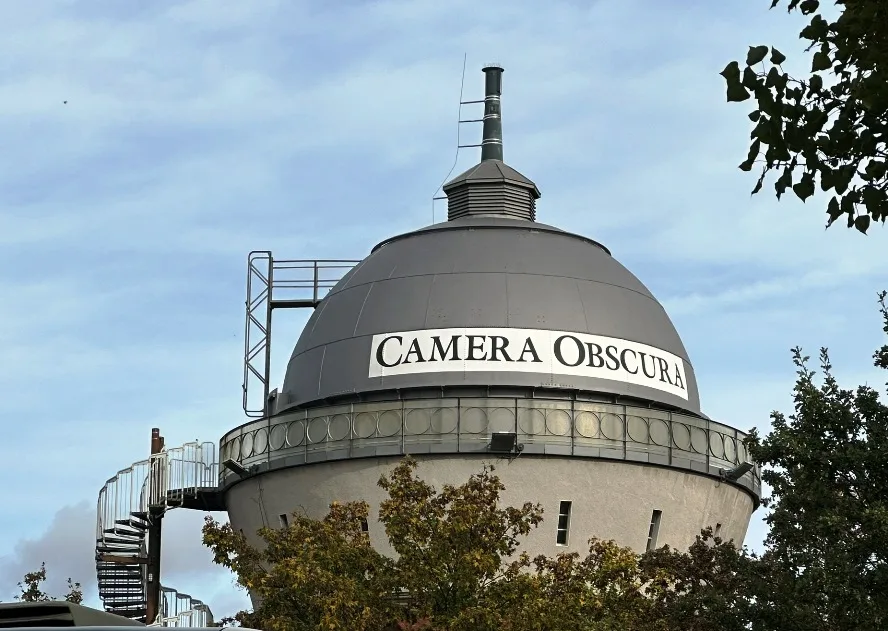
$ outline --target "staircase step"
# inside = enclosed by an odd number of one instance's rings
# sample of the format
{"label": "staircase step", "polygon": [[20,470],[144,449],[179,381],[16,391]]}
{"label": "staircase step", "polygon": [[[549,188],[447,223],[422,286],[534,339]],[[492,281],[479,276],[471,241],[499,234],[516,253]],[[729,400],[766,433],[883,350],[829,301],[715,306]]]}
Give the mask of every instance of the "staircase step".
{"label": "staircase step", "polygon": [[143,546],[143,539],[138,539],[120,540],[114,537],[105,537],[96,541],[97,546],[111,547],[113,546],[119,549],[131,548],[138,549]]}
{"label": "staircase step", "polygon": [[134,545],[139,545],[142,541],[142,537],[123,537],[119,536],[113,537],[102,537],[102,542],[106,545],[113,544],[129,546]]}
{"label": "staircase step", "polygon": [[136,554],[141,551],[141,546],[137,545],[132,545],[124,546],[119,544],[111,546],[112,545],[106,545],[99,543],[96,547],[97,551],[109,553],[123,553],[130,552]]}
{"label": "staircase step", "polygon": [[102,533],[137,539],[141,539],[145,537],[145,531],[122,525],[116,525],[112,527],[103,529]]}
{"label": "staircase step", "polygon": [[143,593],[143,584],[140,582],[136,583],[120,583],[104,585],[100,589],[100,591],[107,592],[112,595],[127,596],[131,596],[141,594]]}
{"label": "staircase step", "polygon": [[102,575],[103,583],[110,585],[124,585],[128,587],[132,585],[138,586],[142,586],[142,579],[141,575]]}
{"label": "staircase step", "polygon": [[148,525],[143,519],[132,517],[128,519],[124,519],[116,520],[116,524],[144,531],[148,529]]}
{"label": "staircase step", "polygon": [[112,550],[122,552],[130,550],[135,552],[141,550],[143,546],[142,546],[141,542],[132,542],[125,544],[112,542],[110,543],[99,541],[97,543],[97,548],[101,547],[107,549],[108,551]]}
{"label": "staircase step", "polygon": [[141,576],[122,576],[118,577],[110,576],[105,578],[108,580],[102,581],[106,584],[101,586],[101,588],[107,587],[112,588],[142,588],[142,581]]}
{"label": "staircase step", "polygon": [[118,549],[140,549],[145,545],[141,539],[134,539],[126,541],[114,541],[111,537],[107,537],[103,540],[97,541],[97,545],[109,547],[115,546]]}
{"label": "staircase step", "polygon": [[145,597],[138,595],[108,595],[105,599],[107,605],[120,608],[145,606]]}

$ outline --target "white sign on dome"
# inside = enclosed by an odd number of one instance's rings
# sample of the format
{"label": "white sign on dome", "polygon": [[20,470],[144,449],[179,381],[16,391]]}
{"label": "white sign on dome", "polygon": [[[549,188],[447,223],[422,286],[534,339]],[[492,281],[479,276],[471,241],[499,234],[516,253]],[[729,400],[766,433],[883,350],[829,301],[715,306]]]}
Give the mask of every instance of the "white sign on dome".
{"label": "white sign on dome", "polygon": [[683,359],[669,352],[647,345],[622,339],[579,333],[532,329],[500,328],[451,328],[388,333],[373,335],[369,366],[369,378],[429,373],[461,372],[514,372],[572,376],[613,380],[660,390],[688,400],[687,385]]}

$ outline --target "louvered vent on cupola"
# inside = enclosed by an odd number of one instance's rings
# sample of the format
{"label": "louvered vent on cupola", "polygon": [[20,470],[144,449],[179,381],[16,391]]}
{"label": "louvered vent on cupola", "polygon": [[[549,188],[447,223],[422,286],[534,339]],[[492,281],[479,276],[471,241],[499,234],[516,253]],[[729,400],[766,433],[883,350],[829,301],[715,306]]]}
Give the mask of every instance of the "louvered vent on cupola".
{"label": "louvered vent on cupola", "polygon": [[471,215],[496,215],[532,221],[536,219],[536,201],[541,195],[535,184],[501,161],[492,159],[483,161],[444,186],[443,190],[448,199],[448,219],[452,220]]}

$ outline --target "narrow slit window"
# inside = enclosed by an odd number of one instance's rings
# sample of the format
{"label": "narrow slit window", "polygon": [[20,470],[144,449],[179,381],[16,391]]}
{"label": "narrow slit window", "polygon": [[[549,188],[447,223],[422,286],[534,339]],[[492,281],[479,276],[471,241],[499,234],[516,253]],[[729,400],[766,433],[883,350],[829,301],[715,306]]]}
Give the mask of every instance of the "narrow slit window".
{"label": "narrow slit window", "polygon": [[280,526],[283,528],[288,528],[289,525],[288,518],[287,514],[280,514],[279,516]]}
{"label": "narrow slit window", "polygon": [[720,536],[720,533],[722,525],[721,523],[717,523],[715,528],[714,535],[715,536],[717,537]]}
{"label": "narrow slit window", "polygon": [[361,518],[361,530],[364,534],[369,532],[369,526],[368,522],[366,518]]}
{"label": "narrow slit window", "polygon": [[653,510],[650,523],[648,536],[646,550],[650,551],[656,548],[658,533],[660,525],[662,512],[661,510]]}
{"label": "narrow slit window", "polygon": [[557,528],[556,541],[556,545],[567,545],[570,525],[571,503],[570,501],[561,501],[560,503]]}

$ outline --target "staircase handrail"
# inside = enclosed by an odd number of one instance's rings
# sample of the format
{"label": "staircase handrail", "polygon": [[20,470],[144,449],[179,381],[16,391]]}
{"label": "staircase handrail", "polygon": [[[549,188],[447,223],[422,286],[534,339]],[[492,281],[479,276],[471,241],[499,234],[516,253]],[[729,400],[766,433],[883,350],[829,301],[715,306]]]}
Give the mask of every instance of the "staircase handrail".
{"label": "staircase handrail", "polygon": [[[192,441],[179,446],[167,449],[144,460],[138,461],[109,478],[100,491],[97,506],[97,539],[104,539],[104,530],[114,525],[117,520],[127,519],[134,511],[147,512],[153,507],[174,508],[169,504],[168,491],[181,491],[185,493],[197,493],[200,489],[217,487],[219,467],[215,443]],[[152,487],[145,493],[149,479]],[[124,488],[123,498],[118,488]],[[154,469],[157,475],[148,475]],[[111,493],[112,489],[118,492]]]}
{"label": "staircase handrail", "polygon": [[[209,627],[213,625],[213,617],[209,606],[188,594],[178,592],[174,589],[162,586],[162,609],[156,620],[147,625],[154,627]],[[171,609],[171,602],[174,606]]]}

